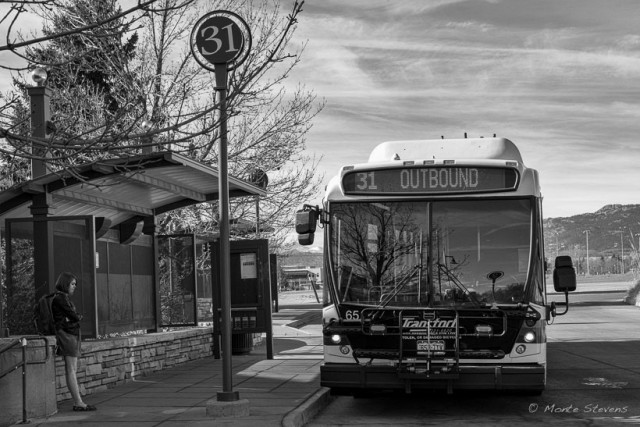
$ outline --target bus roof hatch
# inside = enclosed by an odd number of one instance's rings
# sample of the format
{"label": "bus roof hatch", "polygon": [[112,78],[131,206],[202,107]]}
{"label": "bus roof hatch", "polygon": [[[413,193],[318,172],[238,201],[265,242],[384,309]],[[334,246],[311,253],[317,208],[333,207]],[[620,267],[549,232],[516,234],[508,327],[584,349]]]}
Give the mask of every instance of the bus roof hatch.
{"label": "bus roof hatch", "polygon": [[386,162],[396,160],[459,159],[488,159],[516,161],[523,165],[521,154],[514,143],[504,138],[466,138],[464,139],[444,139],[400,141],[391,141],[382,143],[375,147],[369,156],[369,162]]}

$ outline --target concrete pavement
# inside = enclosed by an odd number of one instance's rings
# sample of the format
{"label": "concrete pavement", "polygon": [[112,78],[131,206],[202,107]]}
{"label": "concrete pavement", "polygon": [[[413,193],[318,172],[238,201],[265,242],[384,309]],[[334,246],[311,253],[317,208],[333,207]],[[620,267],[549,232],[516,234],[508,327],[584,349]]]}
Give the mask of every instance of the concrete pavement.
{"label": "concrete pavement", "polygon": [[[602,293],[625,292],[630,288],[634,286],[635,282],[633,281],[609,281],[606,277],[602,277],[602,281],[582,282],[583,278],[578,278],[578,281],[576,291],[569,293],[571,294],[590,293]],[[547,277],[547,291],[548,295],[559,295],[559,293],[555,292],[552,278]]]}
{"label": "concrete pavement", "polygon": [[[249,402],[249,416],[233,418],[213,418],[207,414],[207,402],[216,401],[216,393],[222,390],[222,360],[209,358],[187,363],[86,398],[86,402],[99,407],[95,412],[73,412],[71,401],[60,403],[58,413],[46,419],[31,419],[31,424],[35,426],[53,424],[62,425],[73,424],[77,426],[197,426],[201,425],[240,426],[302,426],[331,401],[327,388],[320,388],[319,369],[322,359],[321,304],[303,304],[295,306],[283,306],[278,313],[273,313],[274,343],[274,360],[267,360],[265,343],[255,348],[249,355],[233,356],[233,390]],[[579,286],[576,293],[600,291],[611,292],[629,288],[630,283],[608,283]],[[551,284],[549,292],[554,292]]]}
{"label": "concrete pavement", "polygon": [[320,304],[314,304],[290,309],[284,307],[273,316],[274,338],[274,360],[266,359],[266,344],[259,345],[248,355],[232,356],[233,391],[238,391],[241,400],[248,400],[250,415],[242,417],[213,417],[207,414],[207,402],[216,400],[217,392],[222,391],[222,360],[211,357],[187,363],[102,392],[85,397],[85,402],[97,406],[98,410],[93,412],[72,412],[72,401],[61,402],[58,406],[58,413],[45,419],[31,419],[30,424],[36,426],[54,425],[95,426],[212,426],[301,426],[321,408],[329,397],[325,389],[320,388],[319,369],[322,359],[322,340],[320,332]]}

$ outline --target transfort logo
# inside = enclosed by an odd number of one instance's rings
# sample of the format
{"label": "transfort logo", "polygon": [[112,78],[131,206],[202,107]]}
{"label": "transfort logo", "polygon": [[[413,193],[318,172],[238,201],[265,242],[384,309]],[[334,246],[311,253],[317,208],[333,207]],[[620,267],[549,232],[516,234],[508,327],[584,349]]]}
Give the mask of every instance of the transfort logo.
{"label": "transfort logo", "polygon": [[404,319],[402,327],[405,328],[456,328],[457,324],[457,319],[452,319],[447,320],[443,319],[422,320],[408,319]]}

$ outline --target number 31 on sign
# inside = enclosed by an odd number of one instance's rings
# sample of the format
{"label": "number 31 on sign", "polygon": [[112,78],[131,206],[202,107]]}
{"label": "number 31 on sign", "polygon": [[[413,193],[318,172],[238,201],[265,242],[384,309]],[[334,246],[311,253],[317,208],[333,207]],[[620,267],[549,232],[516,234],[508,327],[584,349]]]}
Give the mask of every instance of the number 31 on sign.
{"label": "number 31 on sign", "polygon": [[248,53],[251,43],[251,38],[249,30],[246,24],[239,16],[227,11],[215,11],[202,17],[193,28],[191,36],[191,48],[195,58],[204,67],[210,69],[209,64],[225,64],[240,63]]}

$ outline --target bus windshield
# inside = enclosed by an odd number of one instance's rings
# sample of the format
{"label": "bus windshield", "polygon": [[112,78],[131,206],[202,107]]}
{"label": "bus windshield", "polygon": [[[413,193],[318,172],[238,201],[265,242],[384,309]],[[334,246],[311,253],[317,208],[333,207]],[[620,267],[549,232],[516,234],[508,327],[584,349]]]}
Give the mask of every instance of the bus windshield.
{"label": "bus windshield", "polygon": [[524,302],[525,286],[531,256],[532,208],[530,199],[493,200],[334,203],[330,205],[331,222],[329,245],[336,295],[340,303],[352,303],[382,307],[483,306]]}

